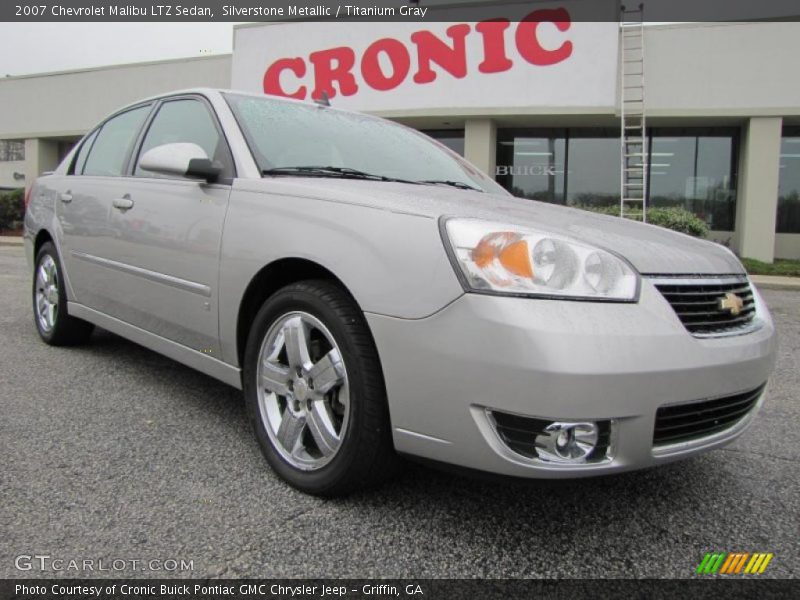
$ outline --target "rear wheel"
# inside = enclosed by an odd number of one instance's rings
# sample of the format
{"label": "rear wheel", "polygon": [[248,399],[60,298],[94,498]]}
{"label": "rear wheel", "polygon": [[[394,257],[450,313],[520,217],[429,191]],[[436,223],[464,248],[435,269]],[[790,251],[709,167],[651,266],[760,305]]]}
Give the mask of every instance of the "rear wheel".
{"label": "rear wheel", "polygon": [[40,337],[47,343],[54,346],[75,345],[85,342],[90,336],[94,328],[92,324],[70,316],[67,312],[67,298],[64,285],[64,279],[56,250],[52,242],[45,242],[37,254],[32,293],[35,323]]}
{"label": "rear wheel", "polygon": [[256,435],[266,459],[277,473],[292,485],[308,493],[326,496],[342,495],[383,481],[394,472],[398,461],[392,446],[387,400],[378,356],[362,313],[345,291],[330,282],[322,280],[302,282],[285,287],[267,300],[255,318],[245,353],[244,386],[249,413]]}

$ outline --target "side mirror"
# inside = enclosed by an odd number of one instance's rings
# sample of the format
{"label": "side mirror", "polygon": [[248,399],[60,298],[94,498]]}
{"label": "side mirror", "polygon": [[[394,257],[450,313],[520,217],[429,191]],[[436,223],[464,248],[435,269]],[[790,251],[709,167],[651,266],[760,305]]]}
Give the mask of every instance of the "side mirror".
{"label": "side mirror", "polygon": [[199,145],[192,143],[171,143],[154,147],[143,154],[139,161],[139,167],[143,170],[166,175],[204,180],[209,183],[217,181],[223,170],[222,166],[215,162],[211,161],[205,152]]}

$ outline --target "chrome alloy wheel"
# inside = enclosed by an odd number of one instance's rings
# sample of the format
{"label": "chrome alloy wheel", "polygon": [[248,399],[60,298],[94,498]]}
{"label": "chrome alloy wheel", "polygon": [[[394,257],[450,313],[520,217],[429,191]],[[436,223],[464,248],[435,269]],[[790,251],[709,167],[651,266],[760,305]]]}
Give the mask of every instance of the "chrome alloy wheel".
{"label": "chrome alloy wheel", "polygon": [[338,346],[332,335],[323,323],[309,313],[297,311],[285,314],[276,320],[267,332],[259,353],[257,379],[259,412],[266,431],[274,447],[287,462],[296,468],[307,471],[319,469],[331,461],[341,446],[349,418],[349,389],[346,369]]}
{"label": "chrome alloy wheel", "polygon": [[35,294],[37,317],[40,328],[46,333],[50,333],[54,328],[58,314],[59,293],[58,288],[58,275],[55,262],[49,254],[44,256],[36,273]]}

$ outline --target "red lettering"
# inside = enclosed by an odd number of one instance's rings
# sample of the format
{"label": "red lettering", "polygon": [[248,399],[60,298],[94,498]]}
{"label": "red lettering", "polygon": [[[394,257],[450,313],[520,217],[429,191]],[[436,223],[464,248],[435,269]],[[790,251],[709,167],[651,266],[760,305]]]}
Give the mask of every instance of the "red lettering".
{"label": "red lettering", "polygon": [[507,56],[505,50],[505,30],[509,28],[510,22],[506,19],[492,19],[477,23],[475,29],[481,34],[483,41],[484,55],[484,59],[478,66],[479,71],[483,73],[494,73],[506,71],[512,67],[513,63]]}
{"label": "red lettering", "polygon": [[269,66],[264,74],[263,83],[263,89],[265,93],[279,96],[283,96],[298,99],[304,99],[306,95],[306,87],[302,85],[293,93],[286,92],[282,87],[280,81],[281,73],[286,70],[290,71],[299,78],[304,76],[306,72],[306,66],[304,61],[300,58],[284,58],[276,61]]}
{"label": "red lettering", "polygon": [[[264,93],[299,99],[308,97],[321,98],[325,93],[330,99],[337,95],[352,96],[358,92],[359,87],[353,71],[358,68],[364,84],[377,91],[387,91],[397,88],[407,79],[411,68],[411,47],[400,40],[387,37],[373,41],[366,49],[358,62],[354,50],[349,47],[337,47],[311,53],[308,57],[313,70],[314,86],[311,93],[303,83],[308,66],[303,58],[282,58],[269,65],[263,76]],[[446,29],[447,40],[427,30],[416,31],[409,37],[416,48],[417,68],[412,80],[418,84],[432,83],[442,71],[458,79],[466,77],[468,69],[466,39],[471,31],[471,25],[462,23],[453,25]],[[573,51],[573,42],[566,38],[555,50],[542,46],[540,24],[547,23],[554,25],[559,32],[567,32],[571,27],[571,16],[565,8],[534,10],[518,23],[515,34],[516,46],[520,56],[528,63],[539,66],[553,65],[569,58]],[[509,71],[515,63],[508,55],[506,33],[511,24],[507,18],[496,18],[475,23],[475,30],[480,37],[483,53],[481,62],[477,66],[479,72],[488,74]],[[286,91],[280,79],[286,78],[289,71],[289,80],[296,78],[295,91]]]}
{"label": "red lettering", "polygon": [[338,82],[339,90],[343,96],[351,96],[357,92],[358,86],[351,71],[355,63],[355,53],[350,47],[340,47],[312,53],[308,57],[314,66],[315,86],[311,98],[321,98],[324,91],[331,99],[338,93],[332,83]]}
{"label": "red lettering", "polygon": [[542,66],[552,65],[568,58],[572,52],[572,43],[568,41],[563,42],[556,50],[548,50],[542,47],[538,38],[538,26],[543,22],[553,23],[559,31],[565,31],[571,27],[570,14],[563,8],[556,9],[544,9],[533,11],[520,22],[516,32],[516,43],[521,56],[532,64]]}
{"label": "red lettering", "polygon": [[[398,39],[384,38],[374,42],[365,50],[361,63],[361,69],[364,80],[369,86],[377,90],[384,91],[396,88],[406,77],[410,68],[410,56],[405,46]],[[392,74],[388,76],[384,74],[379,61],[380,53],[385,53],[392,65]]]}
{"label": "red lettering", "polygon": [[428,31],[418,31],[411,35],[412,42],[417,45],[418,53],[418,62],[419,68],[413,79],[417,83],[429,83],[434,81],[438,75],[431,69],[431,62],[434,62],[456,78],[462,78],[466,76],[467,70],[465,38],[470,31],[470,26],[466,24],[461,24],[448,27],[446,33],[453,41],[452,47]]}

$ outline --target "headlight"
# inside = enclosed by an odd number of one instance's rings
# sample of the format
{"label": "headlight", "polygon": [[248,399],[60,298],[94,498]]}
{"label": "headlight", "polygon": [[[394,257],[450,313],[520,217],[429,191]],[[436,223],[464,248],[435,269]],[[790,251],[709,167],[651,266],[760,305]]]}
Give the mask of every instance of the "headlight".
{"label": "headlight", "polygon": [[449,219],[444,222],[445,243],[450,245],[450,254],[468,286],[472,291],[594,300],[634,301],[637,295],[638,275],[628,263],[610,252],[565,237],[515,226],[472,219]]}

